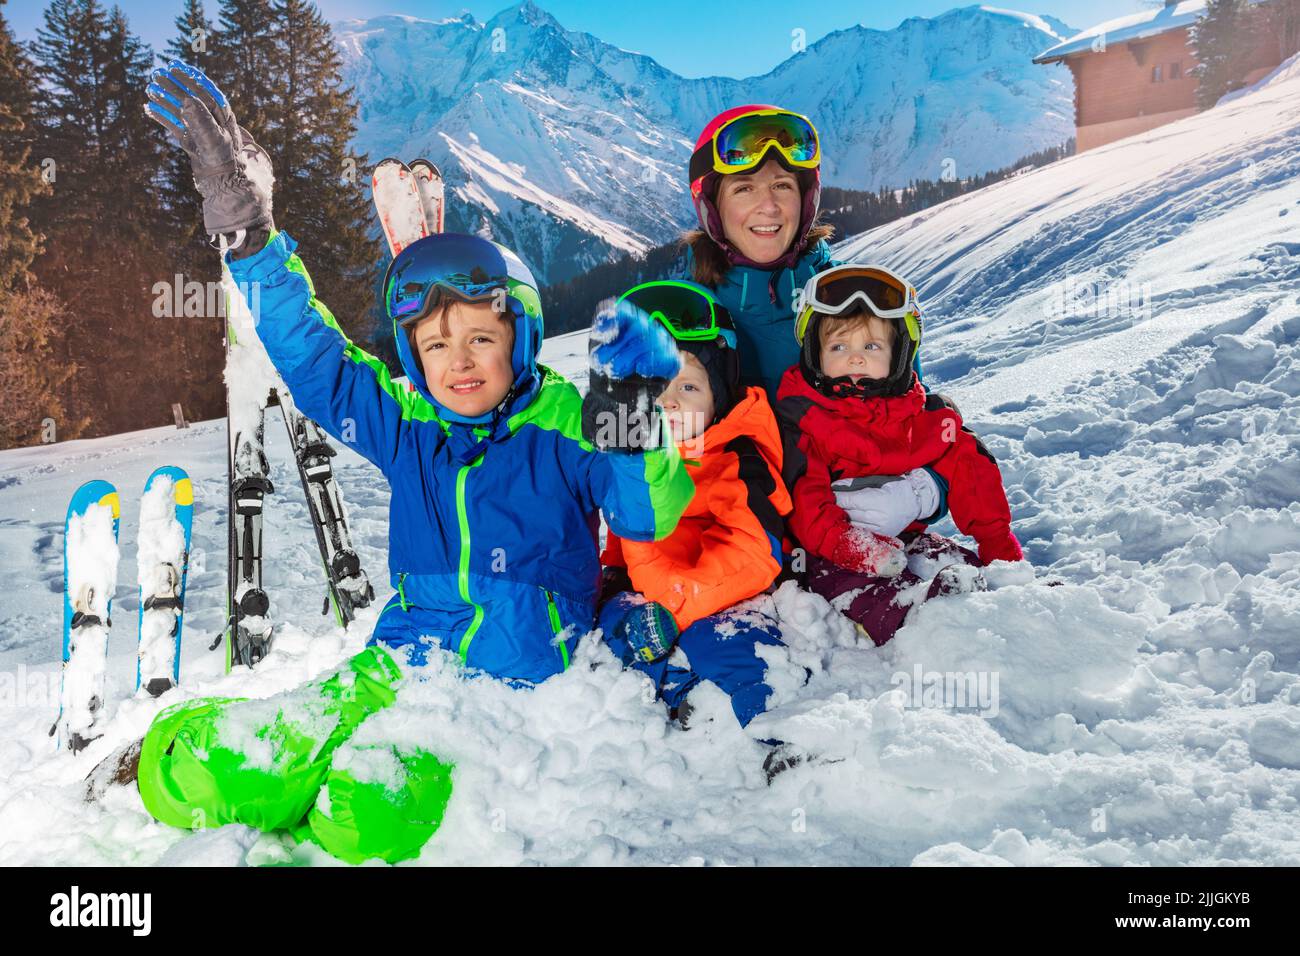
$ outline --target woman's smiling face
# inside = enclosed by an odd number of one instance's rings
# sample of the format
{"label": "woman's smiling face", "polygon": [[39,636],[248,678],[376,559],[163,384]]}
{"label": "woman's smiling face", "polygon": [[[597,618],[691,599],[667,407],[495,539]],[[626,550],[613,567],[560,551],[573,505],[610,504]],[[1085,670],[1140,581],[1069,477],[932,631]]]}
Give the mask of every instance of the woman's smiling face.
{"label": "woman's smiling face", "polygon": [[775,159],[769,159],[751,173],[725,175],[721,179],[716,200],[725,238],[739,253],[755,263],[768,264],[780,258],[795,241],[802,207],[802,200],[798,178]]}

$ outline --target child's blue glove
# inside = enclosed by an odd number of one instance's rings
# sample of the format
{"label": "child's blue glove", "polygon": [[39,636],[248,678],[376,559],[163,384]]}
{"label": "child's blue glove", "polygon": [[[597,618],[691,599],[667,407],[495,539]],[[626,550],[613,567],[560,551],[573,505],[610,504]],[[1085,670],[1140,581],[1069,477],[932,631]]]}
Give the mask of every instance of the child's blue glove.
{"label": "child's blue glove", "polygon": [[626,644],[623,655],[625,665],[636,662],[652,663],[666,658],[672,651],[679,637],[679,631],[673,617],[664,607],[652,600],[636,607],[615,626],[613,636]]}
{"label": "child's blue glove", "polygon": [[204,229],[207,234],[238,234],[239,230],[268,232],[273,228],[272,213],[273,176],[269,156],[238,123],[224,94],[202,71],[179,60],[173,60],[165,67],[153,70],[146,92],[145,114],[161,125],[189,156],[196,188],[203,198]]}
{"label": "child's blue glove", "polygon": [[599,374],[611,379],[625,379],[638,376],[644,379],[669,381],[679,373],[681,363],[675,340],[662,324],[653,320],[644,310],[626,300],[619,302],[608,299],[599,304],[590,333],[590,367],[593,374]]}
{"label": "child's blue glove", "polygon": [[627,301],[619,302],[609,299],[600,304],[592,325],[589,342],[589,389],[583,403],[582,424],[584,438],[602,451],[639,452],[662,446],[660,416],[655,402],[669,383],[680,371],[681,361],[675,341],[669,332],[640,308]]}

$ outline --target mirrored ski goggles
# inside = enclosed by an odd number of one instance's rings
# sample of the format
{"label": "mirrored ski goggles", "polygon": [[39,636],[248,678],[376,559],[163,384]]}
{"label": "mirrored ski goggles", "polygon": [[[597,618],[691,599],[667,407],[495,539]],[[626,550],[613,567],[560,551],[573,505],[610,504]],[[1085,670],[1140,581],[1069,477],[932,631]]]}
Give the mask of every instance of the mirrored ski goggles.
{"label": "mirrored ski goggles", "polygon": [[836,316],[864,306],[873,314],[884,319],[903,318],[911,340],[919,342],[921,335],[919,320],[921,314],[915,291],[903,278],[882,266],[848,264],[835,267],[811,277],[801,291],[795,325],[796,340],[802,344],[809,322],[814,314]]}
{"label": "mirrored ski goggles", "polygon": [[726,174],[743,172],[757,167],[771,149],[776,149],[791,167],[812,169],[818,166],[821,158],[818,134],[810,121],[802,115],[781,110],[768,109],[756,111],[733,118],[719,128],[707,143],[692,155],[689,172],[692,183],[710,171]]}
{"label": "mirrored ski goggles", "polygon": [[504,257],[485,255],[483,240],[475,236],[440,234],[413,243],[392,262],[385,280],[385,305],[389,316],[400,326],[406,327],[427,315],[434,289],[440,289],[463,301],[475,302],[488,301],[504,296],[516,300],[526,316],[541,317],[540,297],[534,287],[509,276],[509,267]]}
{"label": "mirrored ski goggles", "polygon": [[645,311],[652,319],[661,322],[678,341],[705,341],[721,338],[732,350],[737,347],[735,331],[719,326],[714,298],[701,287],[679,281],[659,280],[637,285],[620,296],[618,301],[628,301]]}

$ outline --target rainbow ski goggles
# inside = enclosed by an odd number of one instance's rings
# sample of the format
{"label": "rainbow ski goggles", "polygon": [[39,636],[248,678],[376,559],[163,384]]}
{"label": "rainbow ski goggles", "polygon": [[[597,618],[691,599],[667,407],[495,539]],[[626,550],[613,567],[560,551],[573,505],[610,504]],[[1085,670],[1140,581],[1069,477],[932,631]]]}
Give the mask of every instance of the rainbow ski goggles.
{"label": "rainbow ski goggles", "polygon": [[798,343],[802,345],[811,319],[816,314],[838,316],[864,305],[872,314],[884,319],[902,319],[912,342],[919,342],[921,337],[921,313],[915,289],[900,276],[883,266],[847,264],[829,269],[811,277],[801,291],[796,312],[795,333]]}
{"label": "rainbow ski goggles", "polygon": [[671,280],[658,280],[637,285],[620,296],[618,301],[628,301],[645,311],[652,319],[661,322],[678,341],[707,341],[721,338],[732,350],[737,347],[736,334],[728,319],[720,322],[715,300],[707,290],[693,283]]}
{"label": "rainbow ski goggles", "polygon": [[771,149],[777,150],[791,168],[816,169],[821,161],[819,138],[815,128],[807,117],[780,109],[760,109],[732,118],[717,129],[708,142],[695,151],[690,161],[689,176],[692,183],[712,170],[721,174],[741,173],[756,168]]}

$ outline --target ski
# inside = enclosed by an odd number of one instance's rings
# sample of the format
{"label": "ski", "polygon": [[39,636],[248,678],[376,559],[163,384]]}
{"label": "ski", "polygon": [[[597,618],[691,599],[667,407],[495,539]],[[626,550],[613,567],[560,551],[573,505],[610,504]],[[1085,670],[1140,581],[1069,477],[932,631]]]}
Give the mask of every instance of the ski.
{"label": "ski", "polygon": [[65,743],[73,753],[80,751],[100,735],[95,732],[103,713],[107,651],[112,599],[116,586],[120,501],[115,487],[107,481],[95,480],[78,487],[70,502],[65,523],[64,552],[64,617],[59,715],[50,731],[60,749]]}
{"label": "ski", "polygon": [[416,176],[406,164],[397,159],[390,158],[380,161],[372,175],[372,198],[391,252],[394,258],[407,246],[430,233]]}
{"label": "ski", "polygon": [[142,689],[155,698],[178,684],[184,607],[193,512],[192,482],[184,470],[175,466],[163,466],[154,471],[147,480],[141,502],[138,539],[139,639],[137,659],[136,692]]}
{"label": "ski", "polygon": [[226,311],[226,366],[225,370],[228,454],[228,561],[226,671],[236,664],[252,667],[269,653],[273,629],[269,614],[269,598],[262,585],[262,515],[264,498],[274,491],[264,448],[265,413],[279,378],[256,337],[252,310],[260,306],[258,289],[242,290],[236,286],[223,258],[222,273]]}
{"label": "ski", "polygon": [[420,158],[413,161],[409,167],[415,178],[428,233],[437,234],[444,232],[444,212],[445,186],[440,170],[428,159]]}
{"label": "ski", "polygon": [[[285,420],[313,526],[327,582],[326,611],[333,602],[337,624],[345,628],[355,618],[355,609],[368,605],[374,592],[353,548],[342,498],[328,460],[336,454],[319,427],[296,410],[288,391],[256,335],[255,314],[261,305],[258,288],[239,289],[225,264],[222,245],[222,278],[226,310],[226,383],[228,463],[228,565],[226,670],[237,664],[253,667],[270,652],[274,631],[269,598],[262,579],[263,508],[266,497],[274,492],[264,443],[267,407],[278,404]],[[269,159],[260,151],[249,156],[250,175],[271,175]]]}
{"label": "ski", "polygon": [[355,619],[355,610],[369,605],[374,596],[374,589],[360,565],[359,558],[353,547],[342,500],[330,461],[336,454],[319,427],[296,409],[289,394],[283,391],[277,396],[294,454],[304,494],[307,501],[327,581],[328,593],[321,612],[327,613],[332,603],[338,624],[344,628]]}

